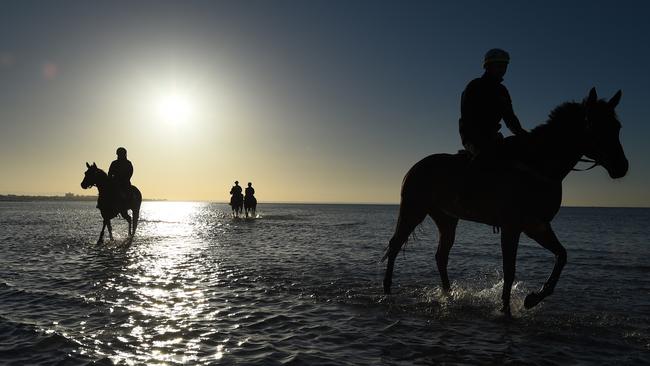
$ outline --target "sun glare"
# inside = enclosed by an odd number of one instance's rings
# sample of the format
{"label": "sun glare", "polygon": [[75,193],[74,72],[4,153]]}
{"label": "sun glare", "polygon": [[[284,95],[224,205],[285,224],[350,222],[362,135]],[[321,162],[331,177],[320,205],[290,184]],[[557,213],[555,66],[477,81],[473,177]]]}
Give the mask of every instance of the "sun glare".
{"label": "sun glare", "polygon": [[191,98],[187,95],[176,92],[174,93],[165,94],[158,97],[155,108],[158,115],[163,121],[174,124],[189,122],[194,112],[194,106]]}

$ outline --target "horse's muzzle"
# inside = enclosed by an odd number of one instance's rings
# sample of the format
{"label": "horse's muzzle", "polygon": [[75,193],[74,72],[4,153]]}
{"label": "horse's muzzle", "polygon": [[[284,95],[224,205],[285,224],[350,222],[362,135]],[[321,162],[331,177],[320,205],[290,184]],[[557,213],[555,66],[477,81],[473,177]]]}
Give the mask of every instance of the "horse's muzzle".
{"label": "horse's muzzle", "polygon": [[622,159],[618,161],[614,164],[604,164],[607,171],[609,175],[612,179],[622,178],[627,174],[629,167],[629,163],[626,158],[622,158]]}

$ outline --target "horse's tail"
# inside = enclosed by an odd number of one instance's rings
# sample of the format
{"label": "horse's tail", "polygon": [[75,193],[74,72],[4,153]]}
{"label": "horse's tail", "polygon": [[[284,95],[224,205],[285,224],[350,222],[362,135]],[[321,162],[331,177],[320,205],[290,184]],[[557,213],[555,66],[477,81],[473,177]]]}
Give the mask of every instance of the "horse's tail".
{"label": "horse's tail", "polygon": [[388,260],[383,282],[384,292],[390,295],[393,272],[396,257],[415,229],[424,219],[429,212],[432,201],[430,195],[431,177],[428,173],[427,167],[429,158],[425,158],[413,166],[406,175],[403,181],[401,191],[401,198],[397,223],[394,234],[389,241],[388,245],[385,249],[381,262]]}
{"label": "horse's tail", "polygon": [[417,173],[413,167],[406,175],[402,184],[400,205],[398,218],[394,234],[390,240],[388,245],[385,249],[381,262],[385,261],[387,258],[394,259],[415,229],[424,219],[428,212],[426,201],[422,196],[423,192],[419,192],[421,184],[418,180]]}
{"label": "horse's tail", "polygon": [[131,192],[132,196],[131,207],[128,207],[131,209],[135,211],[135,210],[139,210],[142,202],[142,195],[140,191],[136,186],[132,185],[131,186]]}
{"label": "horse's tail", "polygon": [[142,201],[142,195],[140,191],[137,187],[132,185],[131,189],[133,197],[131,208],[133,216],[133,230],[132,232],[134,236],[136,230],[139,219],[139,213]]}

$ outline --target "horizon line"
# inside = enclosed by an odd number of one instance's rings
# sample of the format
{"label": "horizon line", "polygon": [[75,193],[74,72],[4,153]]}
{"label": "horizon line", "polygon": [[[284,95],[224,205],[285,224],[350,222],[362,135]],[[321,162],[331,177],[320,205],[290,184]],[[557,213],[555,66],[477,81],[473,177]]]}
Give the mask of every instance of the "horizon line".
{"label": "horizon line", "polygon": [[[272,200],[264,202],[258,202],[258,204],[285,204],[308,205],[368,205],[399,206],[400,202],[359,202],[337,201],[276,201]],[[152,198],[143,198],[143,201],[156,202],[201,202],[223,204],[229,205],[229,201],[220,200],[198,199],[174,199]],[[565,205],[563,204],[559,207],[574,208],[650,208],[650,206],[616,205],[608,205],[604,206],[594,205]],[[25,194],[17,194],[7,193],[5,194],[0,194],[0,196],[12,196],[22,198],[27,201],[31,198],[56,198],[65,199],[65,196],[51,195]],[[75,202],[75,198],[87,198],[98,197],[95,195],[77,195],[67,200]]]}

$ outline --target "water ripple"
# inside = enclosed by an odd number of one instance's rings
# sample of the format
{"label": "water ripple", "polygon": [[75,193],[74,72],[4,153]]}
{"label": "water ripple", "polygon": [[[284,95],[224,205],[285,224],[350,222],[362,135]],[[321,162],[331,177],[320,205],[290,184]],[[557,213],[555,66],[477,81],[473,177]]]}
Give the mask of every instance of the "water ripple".
{"label": "water ripple", "polygon": [[586,212],[564,209],[558,219],[558,236],[574,244],[569,249],[569,263],[554,295],[532,311],[523,309],[523,297],[542,283],[552,267],[552,256],[527,239],[521,243],[517,281],[513,289],[513,320],[507,321],[498,312],[502,282],[497,239],[487,228],[463,222],[450,261],[452,292],[448,296],[441,292],[433,258],[435,235],[433,225],[427,221],[405,255],[398,257],[393,295],[384,296],[381,285],[383,267],[376,265],[396,220],[396,206],[261,205],[256,219],[232,220],[228,206],[216,204],[171,202],[145,202],[137,235],[132,241],[126,237],[126,222],[114,220],[115,241],[95,244],[102,221],[92,203],[7,203],[0,212],[0,340],[0,359],[9,364],[190,364],[365,365],[474,364],[531,364],[584,363],[635,364],[650,363],[648,250],[647,210],[624,211],[633,216],[618,235],[588,231],[593,220],[609,221],[619,211]]}

